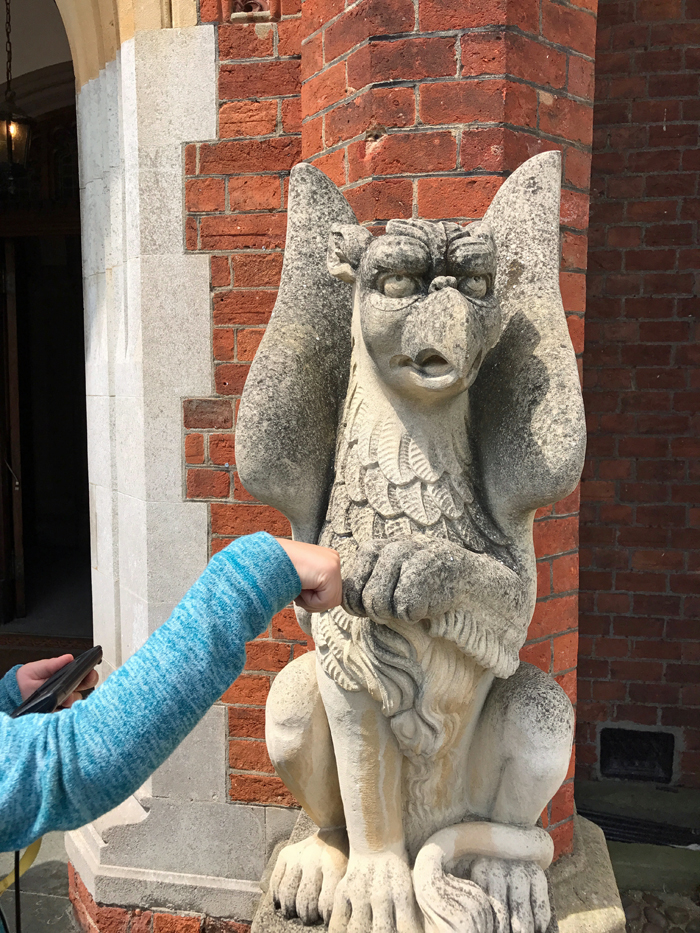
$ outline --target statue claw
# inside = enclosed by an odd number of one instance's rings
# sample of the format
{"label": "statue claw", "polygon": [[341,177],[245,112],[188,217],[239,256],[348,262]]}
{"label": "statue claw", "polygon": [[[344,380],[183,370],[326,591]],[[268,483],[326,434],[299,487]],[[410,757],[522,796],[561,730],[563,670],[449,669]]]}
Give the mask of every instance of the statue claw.
{"label": "statue claw", "polygon": [[493,909],[496,922],[496,933],[545,933],[550,922],[551,912],[546,876],[540,866],[532,862],[494,858],[477,858],[471,868],[471,879],[485,891]]}
{"label": "statue claw", "polygon": [[345,872],[347,864],[347,837],[344,829],[330,830],[322,830],[298,843],[285,847],[280,853],[270,882],[273,904],[288,919],[298,917],[304,925],[312,925],[320,921],[329,922],[336,889]]}

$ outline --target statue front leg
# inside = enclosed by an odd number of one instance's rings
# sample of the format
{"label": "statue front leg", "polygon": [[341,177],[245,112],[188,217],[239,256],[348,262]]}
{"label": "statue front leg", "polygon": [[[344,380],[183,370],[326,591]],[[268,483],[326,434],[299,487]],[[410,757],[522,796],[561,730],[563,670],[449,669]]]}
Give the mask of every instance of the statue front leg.
{"label": "statue front leg", "polygon": [[287,918],[298,916],[305,925],[330,920],[336,887],[346,871],[348,850],[345,822],[334,751],[326,713],[320,696],[316,674],[315,653],[308,653],[288,665],[275,679],[267,702],[266,713],[266,740],[269,754],[277,773],[319,828],[313,836],[282,849],[272,875],[270,885],[274,903]]}
{"label": "statue front leg", "polygon": [[401,785],[403,756],[380,705],[364,691],[348,692],[340,687],[317,665],[317,676],[333,739],[349,843],[349,859],[346,873],[336,890],[328,933],[421,933],[422,925],[414,895],[412,880],[404,838]]}

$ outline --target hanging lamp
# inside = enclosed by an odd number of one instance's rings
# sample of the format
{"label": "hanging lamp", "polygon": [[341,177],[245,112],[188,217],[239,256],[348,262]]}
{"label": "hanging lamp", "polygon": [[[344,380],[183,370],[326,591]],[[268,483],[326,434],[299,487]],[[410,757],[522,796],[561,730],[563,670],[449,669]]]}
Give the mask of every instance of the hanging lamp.
{"label": "hanging lamp", "polygon": [[0,166],[5,166],[9,168],[26,166],[31,138],[32,121],[26,113],[15,104],[15,95],[12,89],[12,56],[11,33],[11,0],[5,0],[6,15],[5,19],[6,49],[7,60],[6,67],[6,80],[4,101],[0,106]]}

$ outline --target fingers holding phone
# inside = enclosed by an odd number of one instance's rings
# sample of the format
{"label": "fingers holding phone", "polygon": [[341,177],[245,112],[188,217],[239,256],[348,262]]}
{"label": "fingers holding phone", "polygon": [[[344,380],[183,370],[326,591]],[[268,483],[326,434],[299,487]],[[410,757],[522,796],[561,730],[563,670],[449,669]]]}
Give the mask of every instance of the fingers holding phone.
{"label": "fingers holding phone", "polygon": [[[16,675],[17,683],[23,700],[27,700],[34,693],[50,678],[74,660],[73,654],[65,654],[61,656],[28,663],[19,668]],[[82,698],[82,692],[93,688],[97,685],[99,678],[97,671],[91,669],[71,694],[61,703],[61,708],[68,708]]]}

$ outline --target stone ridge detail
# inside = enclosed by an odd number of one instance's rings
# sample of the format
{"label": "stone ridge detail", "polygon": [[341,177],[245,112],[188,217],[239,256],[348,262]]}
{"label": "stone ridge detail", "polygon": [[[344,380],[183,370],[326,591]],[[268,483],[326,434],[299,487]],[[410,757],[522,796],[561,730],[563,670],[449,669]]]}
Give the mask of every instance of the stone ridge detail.
{"label": "stone ridge detail", "polygon": [[[573,343],[579,356],[583,348],[595,15],[588,0],[563,4],[540,0],[480,3],[476,10],[444,0],[283,1],[279,23],[223,23],[219,0],[200,0],[200,23],[214,23],[218,34],[219,140],[185,147],[186,248],[211,256],[214,399],[231,408],[232,422],[224,428],[193,414],[186,423],[183,495],[208,503],[212,553],[234,537],[265,526],[277,534],[289,533],[286,520],[253,500],[240,483],[232,457],[236,408],[249,366],[275,303],[285,240],[288,173],[302,157],[326,172],[340,187],[362,223],[380,231],[389,217],[446,217],[461,222],[481,217],[506,175],[530,156],[549,149],[560,149],[563,161],[561,289]],[[578,599],[578,492],[536,515],[535,527],[539,600],[522,657],[554,675],[575,702]],[[312,646],[289,611],[274,621],[263,651],[230,701],[231,800],[284,803],[286,790],[273,774],[263,743],[265,697],[272,679],[290,657]],[[543,816],[561,853],[572,850],[573,761],[568,779]]]}
{"label": "stone ridge detail", "polygon": [[72,864],[68,862],[69,886],[69,895],[73,910],[73,917],[79,929],[86,933],[250,933],[250,924],[231,920],[208,917],[196,914],[174,914],[158,911],[122,908],[96,904]]}

